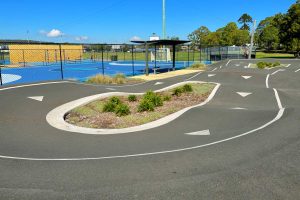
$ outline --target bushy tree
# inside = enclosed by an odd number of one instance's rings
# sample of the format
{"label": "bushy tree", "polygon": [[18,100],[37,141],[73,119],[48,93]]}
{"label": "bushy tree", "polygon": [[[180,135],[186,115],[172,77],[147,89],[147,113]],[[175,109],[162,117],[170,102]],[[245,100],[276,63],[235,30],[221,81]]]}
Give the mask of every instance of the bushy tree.
{"label": "bushy tree", "polygon": [[202,26],[190,34],[189,35],[188,37],[191,42],[192,42],[192,46],[206,45],[207,45],[205,39],[204,41],[204,37],[206,37],[210,32],[210,31],[207,27],[203,26]]}
{"label": "bushy tree", "polygon": [[248,14],[246,13],[244,13],[238,20],[239,23],[242,24],[241,28],[239,29],[244,30],[250,31],[250,28],[249,23],[252,23],[253,21],[252,17]]}

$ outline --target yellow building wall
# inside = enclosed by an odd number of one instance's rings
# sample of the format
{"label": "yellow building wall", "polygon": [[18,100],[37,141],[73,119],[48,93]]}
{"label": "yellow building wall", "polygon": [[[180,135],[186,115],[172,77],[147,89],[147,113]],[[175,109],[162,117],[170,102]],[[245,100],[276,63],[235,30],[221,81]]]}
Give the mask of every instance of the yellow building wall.
{"label": "yellow building wall", "polygon": [[[19,45],[9,45],[9,49],[10,61],[11,64],[23,63],[42,62],[56,62],[60,61],[60,56],[59,45],[53,45],[25,44],[21,44]],[[61,45],[62,53],[62,60],[65,61],[73,61],[82,59],[83,50],[83,46],[81,45]]]}

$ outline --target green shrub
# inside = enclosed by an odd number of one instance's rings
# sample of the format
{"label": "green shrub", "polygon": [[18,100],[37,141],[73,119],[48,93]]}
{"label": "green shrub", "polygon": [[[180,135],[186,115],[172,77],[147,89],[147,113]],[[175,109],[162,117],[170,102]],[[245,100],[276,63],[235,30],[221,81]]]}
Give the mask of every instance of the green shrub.
{"label": "green shrub", "polygon": [[156,107],[164,105],[163,104],[162,98],[158,95],[156,94],[152,91],[148,91],[143,97],[143,100],[146,100],[152,103],[154,103],[152,104]]}
{"label": "green shrub", "polygon": [[280,66],[281,64],[281,63],[277,61],[277,62],[274,63],[273,66],[274,67]]}
{"label": "green shrub", "polygon": [[136,95],[129,95],[128,98],[129,103],[130,102],[134,102],[138,100],[137,99]]}
{"label": "green shrub", "polygon": [[154,111],[155,106],[154,105],[152,102],[146,99],[143,99],[140,103],[138,107],[138,112],[153,111]]}
{"label": "green shrub", "polygon": [[112,97],[111,97],[109,101],[114,104],[116,105],[121,104],[121,101],[119,97],[114,96]]}
{"label": "green shrub", "polygon": [[264,69],[266,67],[266,63],[264,62],[259,62],[258,61],[257,66],[259,69]]}
{"label": "green shrub", "polygon": [[186,84],[182,87],[182,91],[185,92],[192,92],[193,90],[192,86],[190,84]]}
{"label": "green shrub", "polygon": [[170,101],[171,100],[171,96],[167,95],[168,96],[163,96],[163,101]]}
{"label": "green shrub", "polygon": [[117,105],[109,101],[110,102],[106,102],[103,107],[103,112],[115,112],[115,109]]}
{"label": "green shrub", "polygon": [[182,88],[178,87],[179,88],[175,88],[173,92],[173,95],[178,96],[180,96],[183,92]]}
{"label": "green shrub", "polygon": [[103,107],[103,112],[115,112],[116,107],[121,104],[121,100],[117,97],[113,96],[115,97],[111,97],[108,102],[105,103]]}
{"label": "green shrub", "polygon": [[130,114],[130,110],[128,105],[124,104],[120,104],[116,106],[115,109],[115,114],[120,117],[125,116]]}

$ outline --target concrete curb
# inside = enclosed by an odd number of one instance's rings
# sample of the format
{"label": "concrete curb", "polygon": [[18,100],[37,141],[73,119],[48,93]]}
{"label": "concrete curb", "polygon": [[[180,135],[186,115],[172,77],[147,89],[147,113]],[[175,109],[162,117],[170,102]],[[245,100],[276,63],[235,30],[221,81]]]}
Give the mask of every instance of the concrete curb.
{"label": "concrete curb", "polygon": [[[120,129],[98,129],[79,127],[65,122],[64,118],[66,114],[73,109],[77,107],[82,106],[99,99],[107,98],[113,96],[121,96],[130,94],[141,95],[145,93],[133,93],[113,92],[95,95],[79,99],[65,104],[56,108],[48,113],[46,117],[47,122],[53,127],[65,131],[79,133],[83,134],[104,135],[118,134],[134,132],[146,130],[158,127],[168,123],[174,120],[180,116],[184,113],[193,108],[202,106],[206,104],[213,99],[220,86],[220,83],[214,83],[216,85],[212,92],[206,100],[200,104],[186,108],[167,116],[160,119],[143,125],[132,127]],[[155,91],[156,92],[161,92],[172,89],[181,85],[189,83],[206,83],[199,81],[186,81],[184,82],[178,83],[162,89]]]}

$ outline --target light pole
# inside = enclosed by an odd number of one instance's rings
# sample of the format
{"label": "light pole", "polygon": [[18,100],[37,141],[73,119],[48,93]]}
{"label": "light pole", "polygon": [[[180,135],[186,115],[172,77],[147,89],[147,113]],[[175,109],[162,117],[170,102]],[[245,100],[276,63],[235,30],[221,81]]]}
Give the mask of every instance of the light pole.
{"label": "light pole", "polygon": [[254,44],[253,45],[254,41],[254,37],[256,29],[256,20],[254,20],[252,29],[251,38],[250,48],[248,58],[249,59],[253,58],[252,57],[252,52]]}
{"label": "light pole", "polygon": [[162,19],[163,23],[162,21],[163,36],[163,39],[166,39],[166,0],[163,0],[163,4],[162,8],[163,7],[162,13],[163,13]]}

